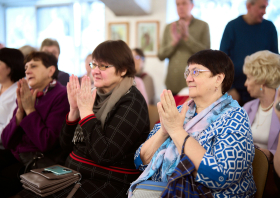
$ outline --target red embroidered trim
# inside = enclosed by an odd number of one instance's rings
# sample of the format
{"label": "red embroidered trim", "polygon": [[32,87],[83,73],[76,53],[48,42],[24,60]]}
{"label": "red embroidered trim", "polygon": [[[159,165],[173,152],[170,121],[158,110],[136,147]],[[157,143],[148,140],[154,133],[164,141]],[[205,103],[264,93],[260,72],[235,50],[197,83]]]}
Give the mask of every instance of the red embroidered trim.
{"label": "red embroidered trim", "polygon": [[107,170],[120,173],[129,174],[140,174],[140,171],[139,171],[135,169],[128,169],[117,167],[112,166],[106,167],[96,164],[94,161],[86,159],[76,155],[73,151],[70,155],[71,158],[77,161],[87,164],[97,167]]}
{"label": "red embroidered trim", "polygon": [[78,118],[78,119],[73,121],[69,121],[68,118],[69,113],[67,113],[66,118],[66,124],[69,125],[74,125],[78,124],[78,122],[80,118]]}
{"label": "red embroidered trim", "polygon": [[95,115],[96,114],[91,114],[85,117],[79,121],[80,126],[82,126],[88,121],[94,118],[96,118]]}

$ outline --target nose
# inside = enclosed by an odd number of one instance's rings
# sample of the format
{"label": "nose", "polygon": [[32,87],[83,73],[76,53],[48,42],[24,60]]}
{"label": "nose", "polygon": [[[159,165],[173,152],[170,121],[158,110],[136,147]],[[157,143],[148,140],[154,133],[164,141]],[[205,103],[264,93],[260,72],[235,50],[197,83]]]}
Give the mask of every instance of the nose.
{"label": "nose", "polygon": [[189,73],[186,79],[187,83],[189,81],[193,81],[193,77],[192,77],[191,73]]}
{"label": "nose", "polygon": [[244,84],[244,86],[248,87],[247,86],[247,78]]}
{"label": "nose", "polygon": [[29,74],[30,72],[30,70],[28,66],[25,71],[25,74]]}

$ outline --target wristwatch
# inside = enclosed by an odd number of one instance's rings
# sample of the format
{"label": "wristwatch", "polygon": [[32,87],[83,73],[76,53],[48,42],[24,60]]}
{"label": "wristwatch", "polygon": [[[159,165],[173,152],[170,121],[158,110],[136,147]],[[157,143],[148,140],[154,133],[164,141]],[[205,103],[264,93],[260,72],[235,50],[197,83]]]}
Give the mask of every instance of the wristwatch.
{"label": "wristwatch", "polygon": [[276,108],[279,112],[280,110],[280,101],[278,101],[276,105]]}

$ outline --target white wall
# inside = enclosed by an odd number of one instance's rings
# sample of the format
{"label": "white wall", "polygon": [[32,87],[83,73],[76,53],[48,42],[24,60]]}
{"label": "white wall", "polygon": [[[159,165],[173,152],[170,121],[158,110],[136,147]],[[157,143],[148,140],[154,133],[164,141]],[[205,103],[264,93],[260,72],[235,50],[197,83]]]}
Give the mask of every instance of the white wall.
{"label": "white wall", "polygon": [[[155,21],[155,20],[159,21],[160,26],[160,30],[159,34],[161,40],[166,23],[166,0],[152,0],[152,11],[150,15],[142,16],[129,16],[119,17],[115,16],[111,10],[106,7],[105,11],[105,15],[106,31],[107,34],[105,38],[108,39],[108,23],[113,22],[129,22],[129,42],[130,48],[136,48],[136,22],[139,21]],[[152,76],[153,78],[156,91],[156,102],[159,101],[160,94],[165,87],[165,83],[164,82],[166,74],[166,67],[164,61],[160,61],[157,57],[146,57],[145,68],[144,70]]]}
{"label": "white wall", "polygon": [[4,43],[5,39],[4,35],[6,34],[4,34],[5,28],[5,20],[4,15],[5,17],[4,6],[3,8],[2,4],[0,4],[0,43]]}

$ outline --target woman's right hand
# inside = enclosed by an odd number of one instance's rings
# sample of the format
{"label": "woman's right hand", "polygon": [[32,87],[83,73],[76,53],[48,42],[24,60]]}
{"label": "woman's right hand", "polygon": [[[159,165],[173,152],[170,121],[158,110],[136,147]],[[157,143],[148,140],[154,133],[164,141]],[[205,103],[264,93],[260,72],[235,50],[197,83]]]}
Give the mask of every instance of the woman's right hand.
{"label": "woman's right hand", "polygon": [[17,99],[18,107],[16,114],[16,122],[17,126],[19,125],[22,120],[24,116],[24,111],[21,100],[20,93],[21,84],[20,81],[21,81],[20,79],[18,83],[17,81],[17,86],[18,86],[16,91],[17,95]]}
{"label": "woman's right hand", "polygon": [[74,110],[78,109],[77,102],[77,92],[79,87],[80,87],[79,83],[78,78],[77,76],[71,75],[69,79],[69,82],[67,84],[67,94],[70,107],[70,109]]}
{"label": "woman's right hand", "polygon": [[79,118],[79,112],[77,102],[77,95],[80,85],[78,79],[78,77],[72,74],[69,79],[69,82],[67,84],[67,95],[70,107],[70,112],[68,116],[68,120],[70,121],[75,120],[78,118]]}

